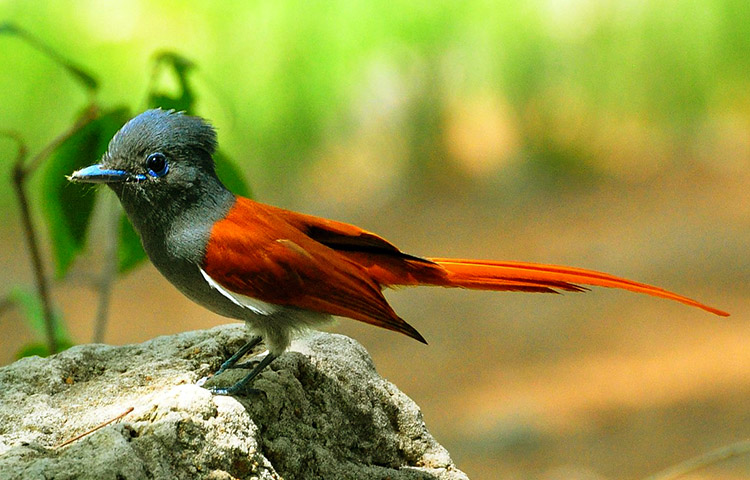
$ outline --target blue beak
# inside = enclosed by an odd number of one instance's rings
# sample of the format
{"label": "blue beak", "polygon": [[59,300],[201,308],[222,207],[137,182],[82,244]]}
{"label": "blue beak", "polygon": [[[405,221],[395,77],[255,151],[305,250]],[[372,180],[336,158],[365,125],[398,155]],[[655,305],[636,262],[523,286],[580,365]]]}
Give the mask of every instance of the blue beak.
{"label": "blue beak", "polygon": [[96,164],[73,172],[68,178],[70,181],[90,183],[116,183],[138,181],[144,180],[146,176],[140,175],[134,175],[126,171],[113,169],[104,168],[101,164]]}

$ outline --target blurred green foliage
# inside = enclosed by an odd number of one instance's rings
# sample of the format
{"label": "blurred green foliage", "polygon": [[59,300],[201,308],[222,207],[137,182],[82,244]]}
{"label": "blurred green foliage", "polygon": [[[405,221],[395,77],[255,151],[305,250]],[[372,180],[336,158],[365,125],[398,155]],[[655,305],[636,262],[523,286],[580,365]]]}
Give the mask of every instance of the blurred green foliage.
{"label": "blurred green foliage", "polygon": [[[39,296],[34,292],[26,288],[19,286],[13,286],[8,295],[8,299],[19,306],[30,329],[40,338],[44,338],[45,332],[44,316],[43,309]],[[55,318],[55,329],[54,334],[57,340],[59,352],[73,345],[71,338],[63,321],[59,312],[55,311],[53,314]],[[33,342],[24,346],[21,350],[16,353],[17,358],[35,355],[44,356],[50,355],[49,346],[41,342]]]}
{"label": "blurred green foliage", "polygon": [[[204,2],[128,1],[105,5],[84,1],[71,10],[65,0],[35,2],[7,1],[0,4],[0,19],[16,21],[105,79],[98,94],[105,103],[140,109],[149,80],[142,75],[155,51],[176,51],[201,67],[195,77],[201,112],[217,122],[222,142],[260,182],[291,179],[326,152],[326,147],[356,136],[376,118],[389,125],[388,136],[396,145],[429,145],[430,155],[414,155],[413,147],[399,153],[408,170],[444,169],[465,170],[465,163],[488,161],[482,157],[475,159],[451,132],[468,130],[467,143],[497,134],[510,140],[487,151],[492,158],[502,157],[492,175],[511,164],[541,177],[602,173],[627,176],[679,164],[687,157],[719,163],[712,155],[724,124],[736,116],[750,118],[750,5],[742,0],[627,2],[594,2],[581,0],[514,2],[383,1],[353,2],[230,1],[210,6]],[[68,76],[13,39],[2,38],[0,88],[5,93],[0,128],[29,126],[32,141],[38,143],[69,121],[82,96]],[[454,106],[488,100],[495,103],[487,122],[458,119]]]}
{"label": "blurred green foliage", "polygon": [[[33,153],[74,122],[82,107],[92,101],[104,107],[100,118],[56,151],[44,174],[33,177],[29,186],[45,213],[58,276],[63,275],[82,246],[95,197],[65,184],[63,174],[97,161],[111,132],[129,116],[153,105],[198,112],[210,118],[218,128],[222,147],[243,163],[235,166],[219,153],[217,170],[234,191],[248,194],[242,172],[252,172],[252,182],[268,189],[291,185],[315,163],[326,157],[362,157],[375,172],[397,169],[399,181],[411,190],[439,191],[495,181],[514,182],[519,190],[587,184],[603,175],[640,179],[689,164],[730,171],[750,155],[745,137],[750,126],[750,3],[740,0],[657,1],[653,2],[554,0],[524,2],[374,1],[229,1],[215,4],[169,1],[78,2],[74,9],[64,0],[0,2],[0,90],[3,94],[0,129],[21,131]],[[119,271],[127,271],[144,259],[130,225],[122,221]],[[14,145],[0,141],[0,183],[7,184]],[[0,207],[15,212],[9,196],[0,192]]]}
{"label": "blurred green foliage", "polygon": [[58,147],[44,163],[42,192],[44,192],[43,203],[46,223],[52,240],[51,245],[54,256],[56,277],[60,278],[64,277],[76,256],[83,250],[89,225],[89,221],[94,208],[95,197],[93,189],[70,185],[65,177],[81,167],[81,158],[99,158],[106,149],[110,139],[128,118],[126,109],[118,109],[103,114],[87,124]]}
{"label": "blurred green foliage", "polygon": [[[110,140],[131,115],[126,106],[109,109],[98,104],[94,97],[100,85],[94,75],[77,66],[53,47],[18,25],[8,22],[0,26],[0,34],[18,39],[77,80],[92,96],[89,103],[72,122],[66,131],[51,139],[39,153],[29,158],[27,146],[22,133],[4,132],[4,136],[16,140],[19,151],[16,162],[14,180],[23,212],[30,212],[27,197],[29,180],[42,165],[42,182],[38,197],[42,203],[57,279],[64,279],[77,255],[82,253],[85,247],[96,197],[91,190],[82,185],[69,183],[68,176],[76,170],[96,161],[105,153]],[[20,306],[32,330],[45,331],[49,345],[34,343],[23,348],[20,355],[46,355],[71,345],[60,316],[53,308],[45,309],[45,305],[52,305],[46,285],[46,270],[41,259],[33,262],[37,288],[37,295],[16,286],[3,301]],[[172,52],[162,52],[155,57],[153,80],[148,93],[148,106],[183,111],[194,115],[196,95],[190,85],[189,78],[196,66],[183,56]],[[110,294],[114,272],[124,273],[143,262],[146,257],[137,234],[120,212],[120,221],[113,238],[105,239],[116,247],[110,250],[113,258],[104,261],[112,263],[112,268],[105,266],[100,279],[96,282],[102,297]],[[238,169],[226,155],[218,151],[215,160],[219,177],[227,176],[227,182],[241,194],[248,195],[249,191]],[[39,250],[35,222],[30,213],[26,213],[25,239],[31,251]],[[178,86],[176,92],[162,93],[157,77],[162,69],[171,73]],[[97,318],[103,332],[107,314],[106,307]],[[108,300],[100,300],[100,305],[108,305]]]}

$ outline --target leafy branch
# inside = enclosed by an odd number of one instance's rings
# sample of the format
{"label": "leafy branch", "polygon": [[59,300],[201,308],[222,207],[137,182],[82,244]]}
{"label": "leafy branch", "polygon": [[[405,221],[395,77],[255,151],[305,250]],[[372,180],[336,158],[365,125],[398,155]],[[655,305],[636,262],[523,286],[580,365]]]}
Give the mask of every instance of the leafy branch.
{"label": "leafy branch", "polygon": [[6,133],[5,135],[15,140],[18,146],[18,152],[13,167],[12,179],[14,190],[18,199],[24,233],[28,245],[39,298],[42,306],[47,345],[50,353],[56,353],[59,347],[56,332],[55,322],[46,273],[40,250],[38,237],[32,220],[29,201],[25,188],[26,180],[52,152],[67,140],[71,138],[95,117],[98,109],[92,104],[77,121],[65,132],[60,135],[27,162],[28,150],[20,135],[13,133]]}
{"label": "leafy branch", "polygon": [[[4,299],[0,300],[0,314],[17,305],[22,306],[27,320],[32,327],[43,332],[45,345],[34,344],[24,348],[19,356],[34,354],[44,355],[58,352],[71,344],[62,323],[53,306],[49,281],[36,226],[32,216],[32,201],[25,187],[37,170],[42,172],[42,212],[50,238],[55,278],[60,281],[67,277],[74,262],[84,251],[97,197],[89,187],[68,183],[66,176],[78,169],[94,162],[103,155],[111,138],[132,115],[129,108],[122,106],[107,108],[101,106],[94,100],[100,82],[91,74],[69,61],[25,30],[13,24],[0,24],[0,34],[15,36],[65,70],[89,93],[89,103],[68,128],[29,159],[27,145],[18,132],[0,132],[0,136],[11,138],[19,148],[13,167],[12,181],[19,205],[24,237],[28,245],[35,284],[35,295],[17,286]],[[118,278],[144,262],[146,257],[137,235],[111,196],[106,197],[105,212],[107,218],[105,258],[101,272],[91,284],[98,294],[98,302],[93,341],[102,342],[105,335],[113,282]],[[153,73],[147,99],[148,106],[174,109],[193,113],[196,95],[191,86],[189,77],[197,69],[191,61],[174,52],[162,52],[154,57]],[[217,154],[217,173],[236,191],[243,194],[250,193],[239,172],[226,155]],[[178,91],[168,93],[159,90],[157,73],[165,71],[177,79]]]}

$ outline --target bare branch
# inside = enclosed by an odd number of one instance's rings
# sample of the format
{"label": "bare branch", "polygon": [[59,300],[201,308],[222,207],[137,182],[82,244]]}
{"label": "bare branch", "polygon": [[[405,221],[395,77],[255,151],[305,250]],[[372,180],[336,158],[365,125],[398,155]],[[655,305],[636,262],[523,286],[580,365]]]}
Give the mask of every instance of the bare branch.
{"label": "bare branch", "polygon": [[746,440],[735,443],[710,451],[669,468],[665,470],[647,478],[646,480],[673,480],[715,464],[735,457],[750,454],[750,440]]}
{"label": "bare branch", "polygon": [[2,132],[1,135],[14,139],[18,146],[18,152],[12,170],[12,181],[21,211],[21,219],[25,238],[28,245],[38,294],[43,308],[46,340],[50,353],[56,353],[59,348],[55,332],[55,322],[46,270],[43,262],[37,234],[32,219],[30,205],[25,188],[26,181],[29,175],[34,172],[51,153],[63,143],[91,121],[98,115],[98,107],[92,103],[72,126],[49,143],[27,163],[28,149],[20,135],[14,132]]}
{"label": "bare branch", "polygon": [[105,251],[104,265],[98,285],[99,295],[99,303],[95,320],[93,342],[98,344],[103,342],[107,324],[112,289],[117,273],[118,251],[118,229],[120,216],[116,198],[112,195],[107,195],[104,199],[105,221],[105,225],[107,229],[105,236],[107,243]]}
{"label": "bare branch", "polygon": [[21,212],[21,219],[24,233],[29,249],[30,256],[36,282],[37,291],[41,301],[44,315],[46,340],[50,353],[57,353],[58,347],[55,331],[55,327],[47,277],[41,255],[37,235],[32,222],[30,208],[25,189],[26,172],[24,168],[24,164],[27,154],[26,144],[16,137],[19,144],[18,153],[13,167],[12,178],[14,188],[19,204]]}
{"label": "bare branch", "polygon": [[134,407],[129,407],[126,411],[115,417],[102,423],[95,427],[83,433],[60,444],[54,447],[55,449],[59,449],[68,445],[84,437],[89,435],[106,426],[116,421],[121,419],[134,410]]}

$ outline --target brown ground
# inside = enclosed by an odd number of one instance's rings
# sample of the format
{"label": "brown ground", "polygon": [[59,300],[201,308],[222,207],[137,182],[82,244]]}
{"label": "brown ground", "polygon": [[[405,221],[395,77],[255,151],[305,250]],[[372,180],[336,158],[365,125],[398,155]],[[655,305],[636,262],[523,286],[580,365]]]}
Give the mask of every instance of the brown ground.
{"label": "brown ground", "polygon": [[[678,304],[631,293],[598,289],[586,294],[547,295],[501,294],[430,289],[402,290],[388,294],[395,308],[430,341],[427,347],[401,336],[343,319],[332,330],[354,336],[371,351],[380,372],[421,404],[429,428],[472,479],[638,479],[708,450],[750,437],[750,192],[745,178],[708,179],[695,174],[628,188],[607,186],[590,193],[562,194],[556,198],[535,198],[508,207],[470,197],[393,203],[387,210],[340,217],[378,232],[414,254],[495,258],[561,263],[603,270],[670,288],[732,312],[727,320]],[[109,343],[140,342],[160,334],[207,327],[224,321],[185,300],[149,266],[130,275],[116,287]],[[79,287],[56,288],[56,300],[68,317],[82,320],[69,326],[76,340],[90,339],[94,307],[88,291]],[[9,314],[0,320],[3,364],[31,337],[17,314]],[[750,455],[683,478],[723,480],[750,478]],[[12,283],[28,277],[25,258],[7,249],[1,265]],[[10,231],[8,242],[18,242],[17,231]]]}

